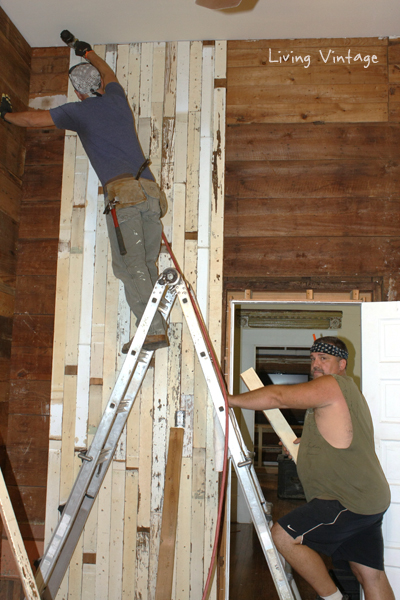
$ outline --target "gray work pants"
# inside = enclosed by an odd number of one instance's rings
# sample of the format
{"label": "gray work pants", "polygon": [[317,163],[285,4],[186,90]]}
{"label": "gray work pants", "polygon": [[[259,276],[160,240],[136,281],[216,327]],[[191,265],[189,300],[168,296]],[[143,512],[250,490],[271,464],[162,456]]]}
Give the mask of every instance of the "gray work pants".
{"label": "gray work pants", "polygon": [[[138,325],[158,277],[158,272],[156,264],[161,246],[162,225],[160,219],[160,206],[158,198],[154,198],[146,194],[147,200],[138,204],[117,210],[117,216],[127,253],[123,257],[119,251],[115,230],[111,214],[107,214],[107,224],[112,254],[112,264],[114,275],[123,282],[127,301],[136,318]],[[157,311],[149,330],[149,335],[156,335],[165,333],[165,323],[161,314]]]}

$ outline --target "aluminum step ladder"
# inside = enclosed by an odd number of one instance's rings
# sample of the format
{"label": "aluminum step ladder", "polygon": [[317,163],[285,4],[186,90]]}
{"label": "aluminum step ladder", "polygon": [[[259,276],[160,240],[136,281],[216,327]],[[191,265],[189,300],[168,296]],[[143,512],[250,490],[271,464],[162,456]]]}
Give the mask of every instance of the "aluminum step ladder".
{"label": "aluminum step ladder", "polygon": [[[63,508],[59,522],[41,560],[36,576],[40,597],[46,600],[54,600],[61,584],[92,507],[98,494],[130,412],[153,355],[155,351],[146,351],[142,348],[151,323],[157,310],[167,319],[177,296],[178,297],[223,433],[226,427],[226,410],[224,398],[216,372],[201,329],[192,301],[193,296],[177,270],[170,267],[164,271],[157,281],[114,387],[90,448],[79,456],[83,462],[69,497]],[[301,600],[290,571],[284,564],[272,541],[270,527],[272,523],[271,506],[265,499],[255,472],[252,458],[245,446],[233,410],[229,409],[228,443],[230,460],[233,464],[244,495],[280,600]]]}

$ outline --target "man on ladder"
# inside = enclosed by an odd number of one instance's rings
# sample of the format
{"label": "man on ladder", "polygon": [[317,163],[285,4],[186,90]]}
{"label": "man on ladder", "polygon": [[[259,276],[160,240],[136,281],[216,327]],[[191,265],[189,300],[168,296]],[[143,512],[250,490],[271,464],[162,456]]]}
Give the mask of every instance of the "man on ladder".
{"label": "man on ladder", "polygon": [[[64,42],[73,47],[77,56],[84,57],[87,62],[82,62],[70,69],[69,75],[76,94],[81,102],[73,102],[48,110],[13,112],[10,98],[3,93],[0,106],[0,115],[6,122],[23,127],[47,127],[55,125],[59,128],[76,131],[95,171],[102,184],[107,202],[106,209],[108,230],[112,253],[114,275],[124,283],[127,301],[139,324],[158,276],[156,263],[161,246],[162,226],[160,219],[166,211],[165,196],[156,183],[145,159],[137,137],[133,115],[124,92],[113,71],[92,49],[88,43],[77,40],[71,33],[65,30],[61,35]],[[148,351],[168,346],[165,321],[158,311],[152,323],[143,347]],[[129,341],[121,351],[126,353],[130,345]]]}
{"label": "man on ladder", "polygon": [[279,520],[273,527],[272,535],[275,546],[288,562],[316,591],[323,600],[341,600],[343,596],[331,579],[319,552],[332,557],[334,561],[347,561],[364,590],[365,600],[396,600],[384,571],[383,559],[382,518],[390,503],[390,490],[375,452],[372,421],[367,403],[351,378],[346,375],[348,352],[344,341],[333,337],[319,338],[311,348],[311,382],[294,385],[272,385],[229,398],[230,406],[256,410],[294,408],[307,410],[297,463],[299,477],[304,489],[307,502]]}

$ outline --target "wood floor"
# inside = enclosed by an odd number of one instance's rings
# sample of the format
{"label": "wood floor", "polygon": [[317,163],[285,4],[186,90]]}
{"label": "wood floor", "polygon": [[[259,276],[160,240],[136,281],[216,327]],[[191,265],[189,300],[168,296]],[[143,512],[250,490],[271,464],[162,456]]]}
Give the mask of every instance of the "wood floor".
{"label": "wood floor", "polygon": [[[276,590],[259,541],[256,533],[253,524],[245,524],[231,523],[230,589],[229,600],[280,600]],[[299,500],[287,500],[279,499],[277,495],[277,475],[271,474],[258,473],[259,480],[266,500],[273,503],[273,519],[274,523],[281,516],[305,501]],[[302,600],[315,600],[317,593],[295,572],[294,577]],[[330,567],[329,558],[326,565]]]}

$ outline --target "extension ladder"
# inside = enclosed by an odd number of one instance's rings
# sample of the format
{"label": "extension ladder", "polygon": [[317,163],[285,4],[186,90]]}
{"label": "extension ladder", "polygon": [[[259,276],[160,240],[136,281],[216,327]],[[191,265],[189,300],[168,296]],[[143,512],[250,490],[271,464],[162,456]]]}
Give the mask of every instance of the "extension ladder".
{"label": "extension ladder", "polygon": [[[41,598],[45,600],[54,600],[67,570],[74,551],[113,457],[118,442],[154,352],[141,349],[157,309],[167,320],[176,297],[178,297],[223,433],[226,428],[226,408],[224,398],[213,363],[195,312],[187,285],[175,268],[165,269],[157,281],[114,387],[90,448],[79,456],[82,460],[81,467],[69,497],[62,511],[60,520],[41,560],[36,579]],[[243,441],[233,410],[229,409],[228,445],[230,457],[242,489],[280,600],[292,600],[300,598],[290,571],[286,569],[273,543],[270,531],[271,523],[270,504],[266,502],[256,475],[252,459]]]}

